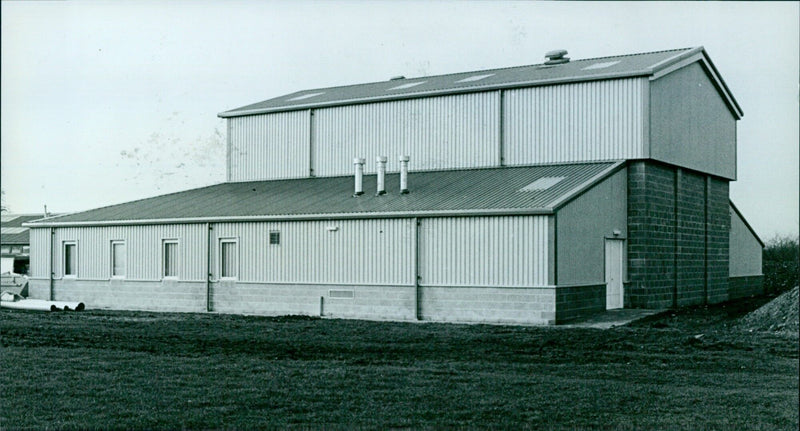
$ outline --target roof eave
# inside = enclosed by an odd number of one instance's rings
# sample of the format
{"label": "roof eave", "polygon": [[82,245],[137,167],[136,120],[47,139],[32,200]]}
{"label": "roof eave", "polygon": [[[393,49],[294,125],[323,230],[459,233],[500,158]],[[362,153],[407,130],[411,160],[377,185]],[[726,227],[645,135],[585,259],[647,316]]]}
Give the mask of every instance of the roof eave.
{"label": "roof eave", "polygon": [[424,217],[428,218],[439,217],[492,216],[509,215],[550,215],[554,213],[554,208],[550,207],[536,208],[483,209],[463,210],[447,210],[388,212],[331,213],[283,215],[197,217],[134,220],[79,221],[73,222],[42,222],[30,225],[31,228],[60,227],[82,227],[130,225],[181,224],[188,224],[221,222],[289,221],[338,220],[363,219],[404,218]]}

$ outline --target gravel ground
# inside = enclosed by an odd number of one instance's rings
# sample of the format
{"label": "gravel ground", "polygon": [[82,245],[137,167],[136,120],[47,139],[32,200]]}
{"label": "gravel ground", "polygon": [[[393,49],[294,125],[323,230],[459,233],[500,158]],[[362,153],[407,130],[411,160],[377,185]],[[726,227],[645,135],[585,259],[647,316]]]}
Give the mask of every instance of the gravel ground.
{"label": "gravel ground", "polygon": [[766,331],[798,335],[800,332],[800,317],[798,309],[800,304],[798,295],[799,289],[797,285],[794,288],[782,294],[768,303],[741,318],[738,327],[741,329],[751,331]]}

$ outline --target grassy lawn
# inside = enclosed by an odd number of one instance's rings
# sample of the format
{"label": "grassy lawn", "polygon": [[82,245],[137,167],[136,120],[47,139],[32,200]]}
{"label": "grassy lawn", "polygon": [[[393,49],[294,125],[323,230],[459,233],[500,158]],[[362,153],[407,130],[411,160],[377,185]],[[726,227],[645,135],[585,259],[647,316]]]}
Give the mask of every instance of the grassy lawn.
{"label": "grassy lawn", "polygon": [[623,429],[798,429],[798,337],[736,331],[729,327],[733,318],[758,304],[749,301],[736,306],[701,308],[653,318],[630,326],[610,330],[348,321],[294,317],[275,318],[201,314],[164,314],[137,312],[88,311],[79,313],[39,313],[0,309],[0,338],[2,346],[0,429],[91,428],[175,429],[308,427],[317,428],[532,428],[549,429],[600,428]]}

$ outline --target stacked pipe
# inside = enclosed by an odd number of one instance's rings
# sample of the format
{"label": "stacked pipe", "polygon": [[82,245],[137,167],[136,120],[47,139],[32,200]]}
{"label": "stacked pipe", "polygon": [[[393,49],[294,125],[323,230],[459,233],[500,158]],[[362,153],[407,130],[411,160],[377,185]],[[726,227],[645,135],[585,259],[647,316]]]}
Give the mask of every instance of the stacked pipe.
{"label": "stacked pipe", "polygon": [[[363,181],[365,158],[356,157],[353,159],[354,169],[354,191],[353,196],[357,197],[364,194],[363,185]],[[377,167],[376,186],[376,196],[386,195],[385,180],[387,156],[376,156]],[[400,194],[409,194],[408,185],[408,164],[411,157],[404,155],[399,157],[400,167]]]}

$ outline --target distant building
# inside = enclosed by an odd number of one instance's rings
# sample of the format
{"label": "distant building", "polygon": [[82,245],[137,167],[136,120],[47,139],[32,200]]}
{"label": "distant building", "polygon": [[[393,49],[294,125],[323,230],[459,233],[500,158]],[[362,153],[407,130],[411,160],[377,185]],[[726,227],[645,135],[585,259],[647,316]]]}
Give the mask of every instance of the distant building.
{"label": "distant building", "polygon": [[736,122],[743,112],[703,47],[570,61],[562,50],[549,53],[543,64],[301,91],[218,114],[227,120],[227,183],[31,222],[32,256],[31,296],[85,302],[89,307],[258,314],[301,314],[374,319],[553,324],[603,310],[626,307],[663,308],[717,302],[762,291],[761,242],[729,200],[729,183],[736,179]]}
{"label": "distant building", "polygon": [[30,245],[29,236],[29,228],[22,226],[23,223],[43,218],[41,214],[34,215],[28,214],[15,214],[3,213],[0,217],[0,258],[2,262],[0,273],[12,272],[18,274],[28,274]]}

